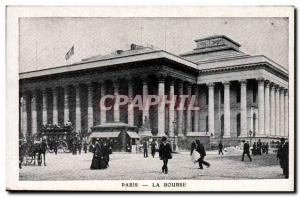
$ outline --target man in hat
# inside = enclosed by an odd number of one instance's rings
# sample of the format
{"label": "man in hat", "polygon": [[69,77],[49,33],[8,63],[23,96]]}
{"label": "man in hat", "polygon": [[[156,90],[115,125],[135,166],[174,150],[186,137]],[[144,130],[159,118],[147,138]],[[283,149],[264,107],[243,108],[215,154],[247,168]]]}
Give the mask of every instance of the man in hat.
{"label": "man in hat", "polygon": [[168,160],[171,159],[172,159],[172,152],[171,145],[167,142],[167,138],[166,137],[162,137],[161,143],[159,147],[159,156],[161,160],[163,160],[162,172],[166,174],[168,174]]}
{"label": "man in hat", "polygon": [[280,143],[278,147],[277,154],[277,159],[279,159],[279,162],[280,166],[283,170],[283,174],[288,176],[287,168],[288,158],[288,145],[285,145],[285,140],[286,139],[282,138],[280,139]]}
{"label": "man in hat", "polygon": [[148,156],[148,145],[146,140],[144,140],[143,145],[144,154],[144,158],[147,158]]}
{"label": "man in hat", "polygon": [[248,140],[247,142],[243,141],[244,143],[243,147],[243,151],[242,160],[240,161],[244,161],[244,155],[246,154],[248,157],[251,163],[252,161],[252,159],[250,155],[250,146]]}

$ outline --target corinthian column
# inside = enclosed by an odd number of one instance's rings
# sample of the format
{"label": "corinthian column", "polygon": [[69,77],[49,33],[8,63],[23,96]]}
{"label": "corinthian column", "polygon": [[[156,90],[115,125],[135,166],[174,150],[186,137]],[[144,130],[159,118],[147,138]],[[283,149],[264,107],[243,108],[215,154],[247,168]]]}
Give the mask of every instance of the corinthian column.
{"label": "corinthian column", "polygon": [[119,104],[120,103],[116,102],[117,97],[119,94],[119,81],[115,81],[114,84],[114,94],[115,98],[114,107],[114,122],[120,122],[120,113]]}
{"label": "corinthian column", "polygon": [[80,86],[79,84],[75,86],[76,98],[75,117],[76,115],[75,126],[75,130],[78,134],[80,130],[81,132],[81,106],[80,91]]}
{"label": "corinthian column", "polygon": [[47,123],[47,91],[45,88],[42,92],[42,121],[45,126]]}
{"label": "corinthian column", "polygon": [[188,103],[186,111],[186,133],[190,133],[191,131],[191,121],[192,123],[191,116],[190,104],[191,98],[191,84],[187,84],[187,93],[188,99],[187,101]]}
{"label": "corinthian column", "polygon": [[160,102],[158,106],[158,136],[164,136],[165,134],[165,83],[164,78],[161,77],[159,80],[158,90],[158,94],[160,99]]}
{"label": "corinthian column", "polygon": [[148,121],[149,119],[149,113],[148,98],[148,84],[146,79],[143,79],[143,108],[142,115],[143,113],[142,120],[144,125],[145,121],[144,123],[145,119],[146,117]]}
{"label": "corinthian column", "polygon": [[69,113],[69,89],[67,85],[64,89],[64,121],[65,123],[70,120]]}
{"label": "corinthian column", "polygon": [[24,136],[26,139],[26,136],[28,131],[28,127],[27,120],[28,122],[27,115],[27,101],[28,97],[27,93],[24,93],[23,97],[22,95],[22,113],[21,111],[22,115],[21,113],[22,121],[22,125],[21,129]]}
{"label": "corinthian column", "polygon": [[88,98],[88,128],[89,130],[92,126],[93,128],[93,119],[94,121],[93,114],[93,87],[91,82],[89,85],[88,83],[88,96],[87,94]]}
{"label": "corinthian column", "polygon": [[283,137],[284,135],[284,114],[285,116],[284,109],[285,111],[284,106],[284,90],[282,87],[280,90],[280,136]]}
{"label": "corinthian column", "polygon": [[[199,112],[198,110],[194,110],[194,132],[200,132],[199,129]],[[199,88],[197,84],[196,83],[195,90],[195,98],[196,96],[195,102],[195,104],[198,108],[199,104]]]}
{"label": "corinthian column", "polygon": [[130,126],[134,126],[134,110],[132,101],[133,99],[133,83],[130,79],[128,82],[128,95],[129,99],[128,108],[128,123]]}
{"label": "corinthian column", "polygon": [[[184,110],[180,109],[178,111],[178,136],[183,136],[183,111]],[[178,87],[178,97],[180,98],[181,95],[183,95],[183,83],[181,82],[179,82]],[[180,101],[181,102],[182,102],[181,98]]]}
{"label": "corinthian column", "polygon": [[285,126],[284,132],[284,136],[287,137],[289,136],[289,104],[288,95],[288,91],[286,88],[284,98],[284,107],[285,105],[284,110],[285,108],[284,117],[285,117],[284,120],[284,128]]}
{"label": "corinthian column", "polygon": [[275,135],[278,137],[280,134],[280,128],[279,130],[280,124],[279,125],[280,118],[279,118],[280,116],[280,112],[279,108],[280,110],[279,103],[280,105],[279,98],[279,88],[278,84],[275,88],[275,116],[276,114],[275,123]]}
{"label": "corinthian column", "polygon": [[226,138],[230,137],[230,82],[228,81],[224,82],[223,81],[224,89],[224,136],[222,137]]}
{"label": "corinthian column", "polygon": [[265,116],[264,131],[266,136],[270,136],[270,93],[269,89],[270,85],[268,81],[266,81],[265,88]]}
{"label": "corinthian column", "polygon": [[[106,110],[103,108],[106,106],[100,106],[100,116],[101,124],[107,123],[106,122]],[[101,100],[105,95],[105,83],[101,83],[103,84],[100,84],[100,88]],[[105,103],[102,104],[105,105]]]}
{"label": "corinthian column", "polygon": [[37,101],[37,92],[35,89],[32,94],[31,105],[31,130],[32,134],[38,133],[37,132],[37,107],[36,109]]}
{"label": "corinthian column", "polygon": [[174,115],[175,117],[174,112],[175,101],[174,94],[174,80],[171,80],[170,85],[169,97],[170,97],[169,114],[169,132],[170,130],[169,134],[171,137],[174,136],[174,124],[173,126],[174,119]]}
{"label": "corinthian column", "polygon": [[58,122],[58,110],[57,106],[58,108],[57,102],[58,104],[57,100],[58,102],[58,88],[54,88],[53,91],[53,125],[56,124],[57,126]]}
{"label": "corinthian column", "polygon": [[208,127],[209,133],[213,135],[213,137],[215,136],[214,127],[214,85],[213,83],[209,83],[208,85],[209,91],[208,90],[209,96],[209,102],[208,111],[208,115],[209,129]]}
{"label": "corinthian column", "polygon": [[275,88],[274,84],[271,84],[271,97],[270,101],[271,99],[270,115],[270,136],[274,136],[276,135],[275,120],[276,115],[275,111],[276,113],[275,106]]}
{"label": "corinthian column", "polygon": [[241,87],[241,107],[240,105],[241,113],[241,132],[240,136],[243,137],[247,137],[247,82],[246,80],[242,80],[240,81]]}
{"label": "corinthian column", "polygon": [[259,79],[258,84],[258,134],[259,136],[263,136],[265,135],[264,128],[264,97],[264,81],[263,79]]}

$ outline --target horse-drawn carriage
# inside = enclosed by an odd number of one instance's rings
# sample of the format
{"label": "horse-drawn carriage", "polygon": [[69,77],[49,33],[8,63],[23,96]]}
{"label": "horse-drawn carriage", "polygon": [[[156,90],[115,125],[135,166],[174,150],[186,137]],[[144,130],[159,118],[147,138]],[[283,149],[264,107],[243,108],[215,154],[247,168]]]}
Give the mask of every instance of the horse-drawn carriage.
{"label": "horse-drawn carriage", "polygon": [[47,140],[48,147],[48,151],[51,153],[55,152],[57,149],[57,152],[63,152],[68,153],[70,152],[70,148],[72,145],[73,140],[78,136],[75,135],[77,134],[71,131],[73,131],[73,127],[70,125],[63,126],[61,127],[55,126],[49,125],[51,126],[43,127],[42,127],[40,131],[40,135]]}
{"label": "horse-drawn carriage", "polygon": [[44,160],[44,165],[46,165],[45,160],[45,155],[47,150],[51,153],[57,150],[57,152],[66,152],[66,153],[70,152],[70,148],[72,145],[74,139],[76,139],[76,133],[72,133],[73,127],[70,125],[68,125],[61,127],[49,125],[41,128],[39,132],[31,136],[26,136],[26,140],[20,140],[20,146],[19,144],[20,154],[19,152],[20,160],[20,168],[22,164],[27,165],[31,164],[35,165],[37,160],[38,165],[41,165],[43,158]]}

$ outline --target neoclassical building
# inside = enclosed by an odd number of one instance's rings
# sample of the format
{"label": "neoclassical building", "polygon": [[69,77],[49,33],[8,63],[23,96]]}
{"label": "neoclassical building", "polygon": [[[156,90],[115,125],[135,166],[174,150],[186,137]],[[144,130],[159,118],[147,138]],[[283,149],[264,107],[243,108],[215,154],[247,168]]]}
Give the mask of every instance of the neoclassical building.
{"label": "neoclassical building", "polygon": [[[254,137],[269,139],[288,137],[289,133],[288,122],[288,87],[289,79],[288,70],[263,55],[254,56],[246,54],[239,50],[240,44],[222,35],[195,40],[197,48],[180,55],[175,55],[166,51],[147,46],[140,46],[132,44],[129,50],[118,50],[108,55],[96,56],[84,59],[78,63],[29,72],[20,73],[20,129],[23,134],[39,132],[42,124],[64,124],[68,119],[72,122],[76,132],[87,132],[92,126],[111,122],[123,122],[133,126],[141,127],[146,116],[149,120],[153,136],[174,135],[181,139],[205,138],[211,141],[222,139],[233,140],[249,137],[250,130]],[[101,97],[108,94],[116,95],[120,94],[132,97],[136,95],[196,95],[196,105],[201,109],[196,111],[186,110],[174,110],[174,102],[168,103],[163,109],[153,105],[148,109],[132,109],[131,103],[125,106],[119,106],[108,100],[107,105],[114,105],[113,109],[109,111],[101,110],[99,103]]]}

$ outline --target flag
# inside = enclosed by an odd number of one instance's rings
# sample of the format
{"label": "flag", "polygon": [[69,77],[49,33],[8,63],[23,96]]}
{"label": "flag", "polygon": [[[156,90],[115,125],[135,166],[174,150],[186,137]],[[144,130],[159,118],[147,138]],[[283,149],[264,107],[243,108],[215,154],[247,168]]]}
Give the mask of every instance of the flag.
{"label": "flag", "polygon": [[65,58],[67,61],[73,54],[74,56],[74,46],[72,46],[70,50],[66,53]]}

